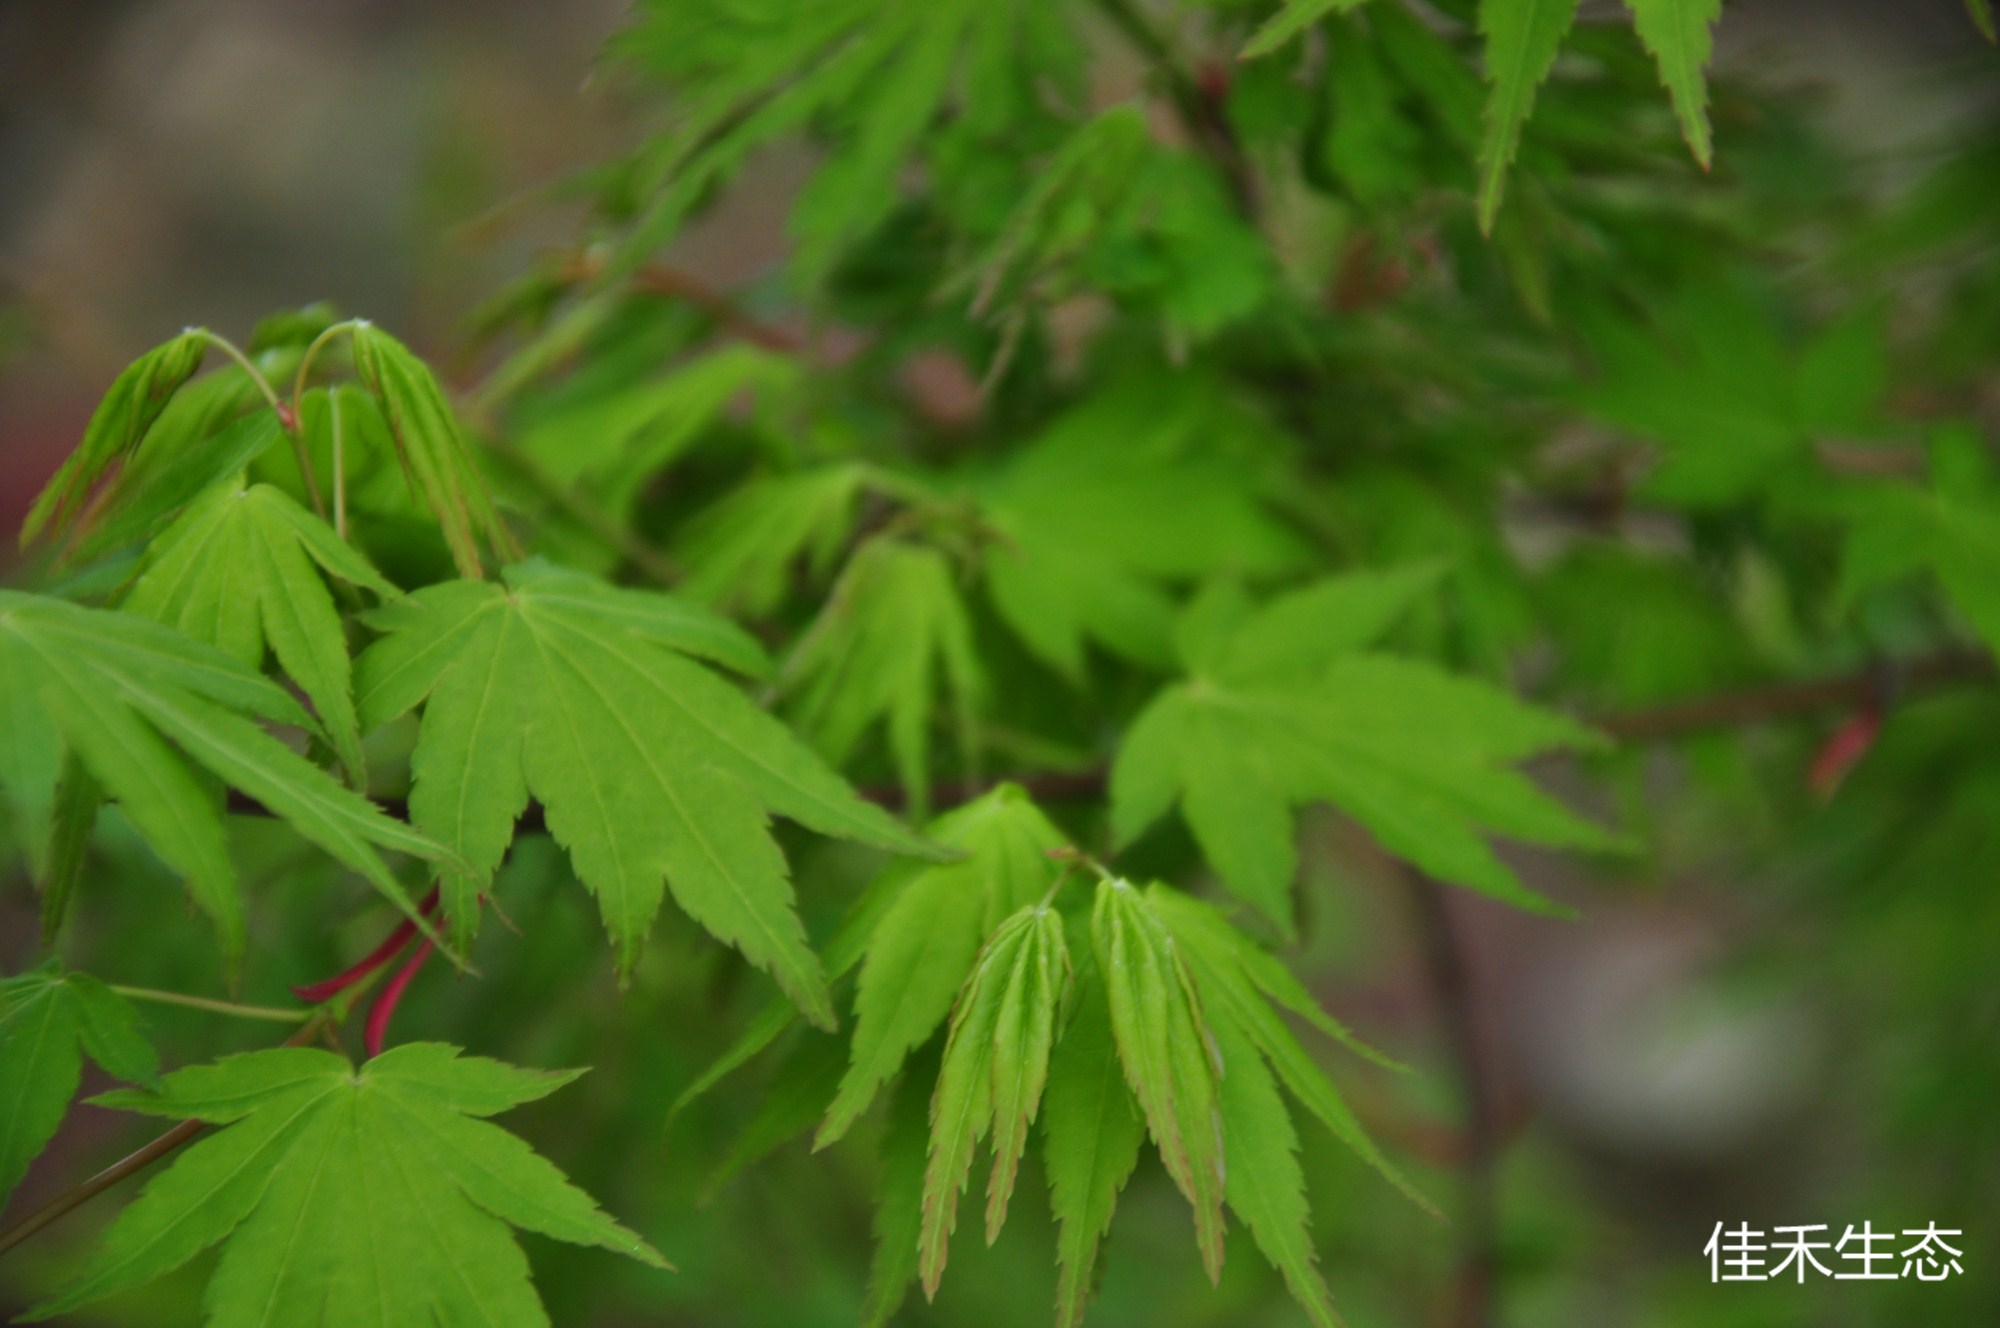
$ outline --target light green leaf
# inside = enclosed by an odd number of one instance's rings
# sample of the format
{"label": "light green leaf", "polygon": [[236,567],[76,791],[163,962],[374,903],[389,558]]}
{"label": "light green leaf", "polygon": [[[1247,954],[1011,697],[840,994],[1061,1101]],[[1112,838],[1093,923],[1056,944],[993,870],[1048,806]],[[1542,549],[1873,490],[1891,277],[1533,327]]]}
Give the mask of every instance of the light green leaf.
{"label": "light green leaf", "polygon": [[385,635],[359,661],[357,694],[365,728],[424,703],[424,717],[413,759],[412,817],[466,860],[464,876],[446,880],[455,928],[472,927],[475,895],[487,887],[530,795],[542,802],[550,831],[567,848],[580,880],[596,895],[623,974],[630,971],[666,887],[689,915],[770,973],[814,1022],[830,1027],[834,1016],[818,961],[808,948],[768,817],[774,811],[819,830],[922,856],[940,852],[858,797],[743,694],[677,651],[744,650],[723,627],[666,597],[604,588],[587,577],[535,562],[505,568],[502,582],[428,587],[370,617]]}
{"label": "light green leaf", "polygon": [[254,670],[263,666],[267,645],[285,671],[312,702],[340,760],[358,787],[366,782],[352,692],[351,665],[340,614],[322,577],[322,571],[389,598],[400,593],[320,521],[280,490],[268,485],[215,487],[197,501],[149,546],[140,575],[123,607],[220,647]]}
{"label": "light green leaf", "polygon": [[363,875],[397,908],[432,934],[377,853],[379,847],[433,858],[443,852],[436,843],[390,817],[281,743],[244,715],[313,727],[313,722],[285,691],[219,650],[132,614],[92,609],[20,592],[0,591],[0,688],[40,698],[64,742],[165,862],[186,879],[195,901],[215,920],[232,961],[243,945],[242,908],[216,801],[189,761],[249,795],[308,839]]}
{"label": "light green leaf", "polygon": [[1110,772],[1111,818],[1116,842],[1127,845],[1178,802],[1205,855],[1230,887],[1286,931],[1291,926],[1289,890],[1296,868],[1291,815],[1297,805],[1324,799],[1358,819],[1390,850],[1440,878],[1543,912],[1555,907],[1527,889],[1484,841],[1487,832],[1551,846],[1613,850],[1623,842],[1568,811],[1506,765],[1548,749],[1601,749],[1603,737],[1564,716],[1523,704],[1488,683],[1448,674],[1415,660],[1348,651],[1380,630],[1428,581],[1429,572],[1382,578],[1342,578],[1280,600],[1237,632],[1214,666],[1214,674],[1164,689],[1134,722]]}
{"label": "light green leaf", "polygon": [[1002,923],[979,956],[956,1004],[932,1102],[930,1145],[923,1194],[918,1270],[927,1296],[934,1296],[946,1261],[958,1204],[978,1142],[992,1134],[994,1167],[988,1186],[987,1235],[990,1244],[1004,1219],[1020,1153],[1040,1102],[1053,1042],[1055,1017],[1068,976],[1069,964],[1061,916],[1045,905],[1028,905]]}
{"label": "light green leaf", "polygon": [[784,600],[795,567],[801,567],[815,583],[826,577],[852,529],[867,473],[862,465],[838,464],[791,474],[763,477],[744,484],[690,522],[675,554],[689,572],[681,590],[696,600],[758,616],[770,614]]}
{"label": "light green leaf", "polygon": [[330,1052],[295,1047],[248,1054],[168,1075],[157,1094],[117,1093],[100,1100],[107,1105],[223,1126],[183,1151],[118,1218],[69,1288],[31,1310],[29,1320],[48,1318],[173,1271],[210,1245],[224,1245],[204,1302],[211,1328],[328,1323],[420,1328],[547,1323],[510,1225],[576,1244],[602,1246],[659,1268],[668,1266],[647,1243],[614,1222],[519,1138],[475,1119],[548,1094],[575,1076],[522,1071],[421,1042],[397,1047],[358,1068]]}
{"label": "light green leaf", "polygon": [[1479,156],[1478,218],[1482,231],[1490,232],[1502,195],[1506,173],[1514,157],[1523,125],[1530,114],[1538,86],[1549,74],[1562,41],[1574,22],[1577,0],[1479,0],[1479,29],[1485,41],[1487,76],[1491,85],[1485,111],[1485,131]]}
{"label": "light green leaf", "polygon": [[1240,53],[1240,58],[1246,60],[1256,59],[1274,52],[1330,14],[1345,12],[1358,7],[1365,0],[1285,0],[1278,11],[1255,32]]}
{"label": "light green leaf", "polygon": [[1712,164],[1712,149],[1704,72],[1712,52],[1711,29],[1721,13],[1722,0],[1626,0],[1640,37],[1659,65],[1662,83],[1669,92],[1691,151],[1705,170]]}
{"label": "light green leaf", "polygon": [[1224,1144],[1218,1094],[1222,1067],[1216,1059],[1211,1030],[1194,982],[1170,935],[1137,890],[1124,880],[1108,879],[1098,884],[1091,929],[1097,970],[1102,975],[1120,1064],[1167,1171],[1193,1208],[1198,1248],[1211,1281],[1219,1277],[1223,1256]]}
{"label": "light green leaf", "polygon": [[1074,1013],[1057,1045],[1050,1065],[1045,1117],[1045,1163],[1054,1214],[1060,1224],[1057,1252],[1061,1270],[1057,1293],[1057,1328],[1079,1328],[1089,1299],[1099,1243],[1108,1228],[1120,1190],[1135,1168],[1146,1125],[1121,1072],[1106,994],[1093,966],[1086,972],[1080,967]]}
{"label": "light green leaf", "polygon": [[1001,920],[1041,898],[1056,876],[1049,853],[1065,841],[1017,785],[1001,785],[971,803],[938,817],[925,832],[934,843],[965,852],[960,862],[890,869],[899,877],[897,892],[870,933],[855,998],[851,1065],[814,1144],[822,1148],[843,1136],[910,1052],[928,1040],[945,1019],[984,942]]}
{"label": "light green leaf", "polygon": [[885,1328],[900,1306],[917,1275],[928,1130],[929,1085],[935,1081],[935,1058],[924,1073],[913,1072],[900,1081],[894,1093],[880,1147],[880,1177],[872,1232],[875,1246],[859,1328]]}
{"label": "light green leaf", "polygon": [[141,1085],[155,1082],[158,1056],[138,1030],[138,1019],[127,1003],[97,980],[79,972],[62,972],[53,959],[34,970],[0,982],[0,1205],[4,1202],[29,1165],[55,1133],[79,1081],[82,1051],[113,1077]]}
{"label": "light green leaf", "polygon": [[132,453],[173,396],[198,369],[206,348],[205,335],[192,328],[141,356],[119,374],[98,405],[79,444],[35,500],[22,524],[21,542],[24,547],[46,530],[59,535],[73,520],[85,498],[114,463]]}
{"label": "light green leaf", "polygon": [[930,748],[931,713],[939,701],[947,702],[963,763],[970,767],[977,758],[977,717],[985,707],[987,684],[974,647],[970,620],[957,588],[951,561],[939,550],[886,537],[870,540],[857,551],[784,671],[782,686],[793,697],[789,710],[805,733],[834,766],[846,765],[871,726],[884,725],[892,758],[912,814],[926,814],[931,773]]}
{"label": "light green leaf", "polygon": [[461,576],[477,579],[484,573],[478,544],[483,538],[502,558],[519,557],[519,550],[494,507],[468,438],[430,369],[402,343],[370,323],[357,322],[352,335],[355,370],[361,382],[378,401],[407,474],[436,517]]}

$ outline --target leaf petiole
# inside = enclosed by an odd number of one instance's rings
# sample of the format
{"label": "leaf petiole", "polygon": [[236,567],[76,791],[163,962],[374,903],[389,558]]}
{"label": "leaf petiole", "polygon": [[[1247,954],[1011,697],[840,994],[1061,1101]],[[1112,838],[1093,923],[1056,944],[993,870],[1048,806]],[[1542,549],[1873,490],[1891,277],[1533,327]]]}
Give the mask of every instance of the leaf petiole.
{"label": "leaf petiole", "polygon": [[116,984],[110,984],[111,990],[128,999],[200,1009],[239,1018],[275,1022],[302,1023],[312,1018],[314,1012],[309,1009],[293,1009],[245,1004],[170,991]]}

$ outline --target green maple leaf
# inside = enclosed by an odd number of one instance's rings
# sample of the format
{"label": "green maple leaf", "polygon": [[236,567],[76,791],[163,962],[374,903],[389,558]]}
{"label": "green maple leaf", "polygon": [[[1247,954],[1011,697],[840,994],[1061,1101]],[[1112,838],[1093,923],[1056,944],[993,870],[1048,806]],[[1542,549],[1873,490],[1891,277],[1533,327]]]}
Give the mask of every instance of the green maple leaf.
{"label": "green maple leaf", "polygon": [[1981,440],[1971,429],[1952,428],[1941,431],[1931,444],[1931,483],[1928,489],[1901,483],[1872,483],[1852,494],[1852,525],[1844,553],[1839,591],[1841,601],[1850,604],[1877,587],[1927,568],[1990,650],[2000,651],[2000,585],[1996,585],[1992,570],[2000,563],[2000,486],[1994,483]]}
{"label": "green maple leaf", "polygon": [[1235,403],[1218,384],[1188,376],[1128,382],[1096,393],[978,488],[982,510],[1000,538],[986,560],[987,584],[1001,617],[1031,651],[1072,680],[1083,677],[1086,640],[1140,664],[1168,663],[1173,610],[1162,583],[1191,580],[1214,571],[1269,574],[1294,565],[1300,553],[1296,540],[1264,510],[1255,472],[1238,457],[1270,443],[1267,427]]}
{"label": "green maple leaf", "polygon": [[461,576],[476,578],[483,574],[479,543],[482,539],[502,557],[520,556],[515,541],[499,517],[465,431],[430,368],[396,338],[369,323],[357,320],[351,327],[355,372],[363,385],[376,399],[407,478],[433,512]]}
{"label": "green maple leaf", "polygon": [[1240,58],[1246,60],[1255,59],[1273,53],[1329,15],[1358,8],[1365,0],[1285,0],[1278,10],[1252,34],[1240,53]]}
{"label": "green maple leaf", "polygon": [[1048,855],[1066,841],[1019,787],[1005,783],[972,802],[936,818],[925,831],[931,841],[964,852],[961,861],[941,864],[907,864],[893,868],[892,895],[868,928],[854,1005],[851,1063],[818,1134],[815,1146],[824,1147],[844,1135],[906,1058],[942,1026],[981,948],[1003,920],[1041,899],[1055,878],[1056,866]]}
{"label": "green maple leaf", "polygon": [[1485,682],[1449,674],[1425,662],[1364,651],[1433,581],[1435,568],[1332,578],[1276,599],[1258,611],[1221,589],[1191,605],[1180,626],[1180,654],[1191,677],[1162,691],[1133,724],[1114,762],[1111,780],[1112,822],[1118,843],[1128,844],[1178,802],[1204,852],[1227,885],[1285,930],[1291,928],[1290,888],[1297,864],[1291,813],[1299,803],[1329,801],[1369,828],[1386,848],[1439,878],[1544,912],[1554,907],[1524,886],[1484,841],[1489,832],[1535,843],[1609,849],[1619,842],[1543,794],[1506,764],[1547,749],[1601,747],[1603,738],[1572,720],[1525,704]]}
{"label": "green maple leaf", "polygon": [[357,784],[363,782],[364,766],[352,693],[351,664],[340,614],[323,577],[331,576],[389,599],[400,593],[328,526],[272,485],[219,485],[195,503],[149,546],[141,573],[123,607],[219,647],[253,669],[262,667],[267,647],[312,703],[340,760]]}
{"label": "green maple leaf", "polygon": [[764,666],[757,644],[726,621],[670,596],[610,587],[590,577],[534,561],[505,568],[501,583],[463,581],[425,588],[368,616],[385,635],[357,663],[358,707],[366,730],[423,704],[425,713],[412,760],[411,819],[457,852],[469,869],[444,873],[447,910],[459,934],[468,935],[477,917],[476,895],[487,887],[531,795],[543,804],[547,825],[598,902],[623,972],[629,972],[667,887],[687,914],[770,973],[814,1023],[834,1023],[825,980],[795,911],[786,865],[767,821],[776,812],[818,831],[921,856],[939,851],[857,796],[773,718],[689,656],[705,657],[754,674]]}
{"label": "green maple leaf", "polygon": [[34,970],[0,982],[0,1205],[19,1181],[26,1168],[53,1135],[79,1082],[83,1052],[115,1078],[144,1085],[156,1082],[157,1056],[139,1030],[137,1017],[124,1000],[99,981],[83,973],[64,973],[53,959]]}
{"label": "green maple leaf", "polygon": [[1491,84],[1485,114],[1486,128],[1479,155],[1478,219],[1482,230],[1490,232],[1500,203],[1507,172],[1515,154],[1523,126],[1533,106],[1536,90],[1551,70],[1562,41],[1574,22],[1578,0],[1479,0],[1479,29],[1485,40],[1487,73]]}
{"label": "green maple leaf", "polygon": [[1625,0],[1640,38],[1656,58],[1663,86],[1668,90],[1691,151],[1705,170],[1712,164],[1712,147],[1704,72],[1712,52],[1711,29],[1721,13],[1722,0]]}
{"label": "green maple leaf", "polygon": [[32,505],[22,524],[21,541],[24,547],[46,529],[59,534],[77,514],[91,491],[113,466],[136,450],[176,393],[198,370],[206,349],[206,336],[199,329],[191,329],[147,352],[120,373],[94,411],[83,438]]}
{"label": "green maple leaf", "polygon": [[841,463],[795,473],[761,477],[746,483],[690,522],[675,552],[689,572],[681,591],[701,601],[759,617],[771,613],[785,598],[794,568],[800,565],[816,583],[830,571],[856,520],[858,501],[867,485],[871,468],[861,464]]}
{"label": "green maple leaf", "polygon": [[931,1105],[931,1133],[924,1181],[918,1269],[927,1296],[934,1296],[945,1264],[958,1204],[979,1141],[991,1135],[994,1166],[987,1186],[986,1237],[991,1245],[1003,1224],[1020,1157],[1045,1087],[1057,1013],[1070,972],[1062,917],[1047,904],[1029,904],[1002,922],[980,953],[956,1003]]}
{"label": "green maple leaf", "polygon": [[93,1100],[103,1105],[222,1127],[186,1148],[118,1218],[69,1288],[31,1310],[29,1321],[49,1318],[168,1273],[212,1245],[223,1247],[204,1301],[209,1328],[376,1326],[383,1328],[548,1323],[509,1226],[615,1251],[660,1268],[669,1266],[647,1243],[609,1218],[551,1164],[514,1136],[480,1119],[548,1095],[581,1072],[529,1072],[430,1042],[401,1045],[359,1067],[328,1051],[291,1047],[240,1055],[166,1075],[157,1092],[120,1091]]}
{"label": "green maple leaf", "polygon": [[824,129],[827,157],[793,209],[794,269],[808,285],[824,279],[841,253],[887,218],[901,196],[900,174],[935,123],[947,114],[983,123],[988,130],[1014,123],[1040,103],[1051,85],[1061,85],[1076,100],[1079,44],[1057,13],[1031,0],[946,0],[915,6],[872,0],[832,0],[803,14],[786,0],[654,0],[616,46],[621,56],[676,88],[675,124],[642,151],[635,166],[651,197],[620,258],[633,265],[670,239],[704,198],[758,150],[805,127]]}
{"label": "green maple leaf", "polygon": [[[266,732],[256,719],[316,729],[313,719],[282,688],[222,651],[134,614],[86,608],[53,598],[0,590],[0,691],[15,699],[0,709],[0,747],[43,753],[61,747],[113,801],[164,862],[185,878],[194,901],[215,920],[231,960],[242,951],[245,923],[218,803],[196,766],[249,795],[308,839],[363,875],[395,906],[431,934],[376,851],[380,847],[434,858],[444,853],[435,841],[391,818]],[[0,762],[0,779],[52,780],[54,771],[45,760],[29,766]],[[50,806],[55,790],[45,786],[10,790],[19,805]]]}
{"label": "green maple leaf", "polygon": [[956,585],[951,560],[940,550],[889,538],[868,540],[852,557],[819,616],[787,662],[781,686],[793,698],[788,713],[833,765],[846,765],[868,730],[879,722],[886,726],[890,752],[912,814],[921,818],[928,810],[931,714],[937,692],[948,697],[962,760],[970,765],[977,751],[976,719],[986,700],[987,684],[973,643],[971,622]]}

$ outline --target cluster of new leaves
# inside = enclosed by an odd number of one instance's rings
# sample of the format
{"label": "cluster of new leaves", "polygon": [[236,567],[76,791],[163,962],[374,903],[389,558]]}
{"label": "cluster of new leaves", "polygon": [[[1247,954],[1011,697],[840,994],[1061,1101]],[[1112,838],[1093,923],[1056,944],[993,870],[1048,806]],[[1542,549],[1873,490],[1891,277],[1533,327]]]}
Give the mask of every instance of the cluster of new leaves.
{"label": "cluster of new leaves", "polygon": [[[828,1063],[818,1042],[799,1041],[790,1048],[766,1113],[750,1123],[732,1166],[817,1123],[815,1147],[839,1141],[900,1074],[882,1139],[883,1167],[866,1323],[886,1323],[913,1280],[933,1295],[945,1269],[961,1196],[978,1155],[991,1156],[982,1228],[990,1245],[1003,1225],[1033,1124],[1042,1121],[1044,1168],[1059,1229],[1058,1323],[1077,1324],[1089,1299],[1099,1244],[1148,1136],[1194,1212],[1199,1253],[1211,1277],[1220,1272],[1224,1208],[1236,1215],[1316,1323],[1334,1323],[1329,1295],[1315,1268],[1303,1174],[1285,1094],[1422,1205],[1364,1134],[1331,1081],[1297,1041],[1281,1011],[1378,1061],[1327,1015],[1285,967],[1210,906],[1162,884],[1142,890],[1115,876],[1072,886],[1082,864],[1061,833],[1017,786],[1003,785],[933,822],[930,837],[963,853],[954,863],[896,866],[871,886],[827,949],[835,978],[858,968],[846,1054]],[[788,1015],[774,1008],[682,1098],[682,1106],[780,1037]]]}

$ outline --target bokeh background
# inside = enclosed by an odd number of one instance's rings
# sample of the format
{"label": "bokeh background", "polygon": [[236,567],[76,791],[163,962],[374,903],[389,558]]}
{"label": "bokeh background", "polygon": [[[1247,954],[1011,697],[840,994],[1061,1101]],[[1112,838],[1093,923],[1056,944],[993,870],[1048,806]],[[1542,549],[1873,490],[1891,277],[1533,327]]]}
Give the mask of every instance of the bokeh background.
{"label": "bokeh background", "polygon": [[[624,14],[611,0],[0,0],[0,532],[0,569],[29,500],[75,441],[103,386],[135,353],[194,322],[240,337],[265,313],[322,299],[393,327],[419,348],[447,355],[466,312],[540,248],[570,239],[579,213],[560,188],[564,175],[635,140],[635,109],[592,81],[593,55]],[[1441,974],[1399,889],[1349,872],[1312,885],[1325,940],[1313,957],[1328,1004],[1378,1042],[1432,1061],[1440,1113],[1450,1113],[1452,1029],[1437,1007],[1438,983],[1464,981],[1506,1145],[1501,1187],[1511,1324],[1792,1324],[1782,1288],[1707,1288],[1701,1246],[1714,1220],[1953,1223],[1954,1213],[1849,1211],[1855,1175],[1889,1154],[1849,1086],[1935,1044],[1893,1045],[1895,1021],[1823,944],[1802,878],[1813,865],[1717,849],[1694,823],[1656,889],[1611,893],[1535,860],[1532,883],[1581,907],[1582,921],[1556,924],[1454,896],[1443,903],[1464,946],[1463,966]],[[1721,24],[1720,68],[1808,89],[1832,134],[1889,187],[1921,166],[1941,131],[1971,108],[1965,82],[1938,72],[1963,56],[1967,23],[1958,0],[1742,0]],[[840,1323],[865,1265],[865,1213],[835,1237],[786,1224],[784,1192],[815,1164],[795,1156],[723,1201],[759,1213],[769,1246],[710,1255],[774,1269],[762,1301],[700,1272],[691,1215],[675,1216],[660,1242],[692,1272],[642,1322]],[[679,240],[672,261],[726,288],[781,261],[783,205],[804,164],[780,154],[760,160],[728,203]],[[1166,1290],[1186,1284],[1189,1321],[1229,1321],[1230,1287],[1209,1299],[1177,1224],[1121,1214],[1100,1318],[1104,1324],[1151,1322]],[[1380,1200],[1335,1159],[1312,1157],[1323,1239],[1355,1259],[1444,1260],[1449,1242],[1399,1215],[1368,1231]],[[948,1289],[939,1315],[957,1322],[1042,1322],[1043,1288],[1005,1297],[1007,1259],[1043,1264],[1046,1234],[1025,1219]],[[89,1133],[44,1160],[18,1198],[30,1205],[95,1146]],[[10,971],[31,951],[32,917],[0,912],[0,960]],[[1413,1129],[1387,1144],[1447,1172],[1455,1142]],[[564,1161],[587,1175],[629,1164],[583,1144]],[[1967,1028],[1992,1028],[1991,990],[1965,992]],[[1097,77],[1111,96],[1138,74],[1110,51]],[[1852,1297],[1816,1323],[1887,1323]],[[1283,1301],[1243,1303],[1243,1322],[1294,1322]],[[1970,1232],[1972,1258],[2000,1254],[2000,1230]],[[1968,1186],[1992,1183],[1991,1160],[1964,1158]],[[665,1146],[640,1171],[694,1165]],[[559,1276],[549,1288],[559,1323],[568,1300]],[[1361,1216],[1340,1216],[1345,1187]]]}

